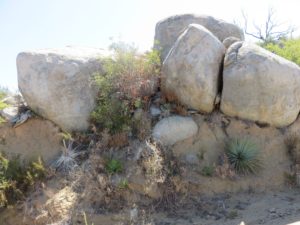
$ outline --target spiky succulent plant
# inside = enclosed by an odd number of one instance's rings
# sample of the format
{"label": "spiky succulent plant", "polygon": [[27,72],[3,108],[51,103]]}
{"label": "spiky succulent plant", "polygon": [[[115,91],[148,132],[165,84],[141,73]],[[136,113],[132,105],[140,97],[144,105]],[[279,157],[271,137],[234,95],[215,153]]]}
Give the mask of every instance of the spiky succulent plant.
{"label": "spiky succulent plant", "polygon": [[238,174],[256,174],[262,167],[262,162],[259,158],[259,149],[254,143],[247,139],[231,139],[226,143],[225,152],[229,162]]}

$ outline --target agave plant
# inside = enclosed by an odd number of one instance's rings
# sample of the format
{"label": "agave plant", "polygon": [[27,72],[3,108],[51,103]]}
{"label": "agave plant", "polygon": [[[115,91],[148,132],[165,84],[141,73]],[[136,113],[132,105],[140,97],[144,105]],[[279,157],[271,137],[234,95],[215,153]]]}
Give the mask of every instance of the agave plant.
{"label": "agave plant", "polygon": [[247,139],[233,139],[229,141],[228,141],[225,148],[225,152],[229,162],[233,167],[238,174],[256,174],[262,167],[262,163],[260,159],[259,158],[259,150],[255,144],[249,140]]}
{"label": "agave plant", "polygon": [[73,141],[68,141],[68,143],[67,145],[64,139],[63,141],[63,146],[62,155],[58,158],[54,164],[54,168],[67,172],[72,170],[73,169],[77,166],[76,159],[80,153],[75,151],[78,147],[73,148]]}

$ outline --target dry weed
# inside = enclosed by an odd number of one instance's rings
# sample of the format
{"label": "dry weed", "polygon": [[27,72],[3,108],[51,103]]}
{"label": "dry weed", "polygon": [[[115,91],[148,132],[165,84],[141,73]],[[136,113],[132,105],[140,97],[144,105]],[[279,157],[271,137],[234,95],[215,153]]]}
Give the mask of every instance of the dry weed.
{"label": "dry weed", "polygon": [[215,170],[215,174],[223,179],[227,178],[234,179],[236,176],[236,174],[234,170],[231,166],[225,153],[221,155],[220,160],[220,165],[216,166]]}
{"label": "dry weed", "polygon": [[128,136],[127,132],[121,132],[114,134],[111,136],[110,136],[108,143],[108,147],[123,147],[128,145],[129,143]]}

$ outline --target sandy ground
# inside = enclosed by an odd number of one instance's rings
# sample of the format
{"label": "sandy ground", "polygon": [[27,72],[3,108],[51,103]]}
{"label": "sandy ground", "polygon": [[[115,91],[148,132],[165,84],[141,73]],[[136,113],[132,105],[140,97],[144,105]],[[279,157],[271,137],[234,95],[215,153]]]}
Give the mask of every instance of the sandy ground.
{"label": "sandy ground", "polygon": [[[286,190],[281,192],[265,193],[258,194],[252,193],[244,193],[219,196],[205,199],[200,202],[190,205],[191,209],[187,206],[185,209],[177,210],[173,213],[169,214],[164,213],[153,215],[153,224],[158,225],[183,225],[187,224],[200,225],[240,225],[238,224],[252,225],[262,224],[267,225],[300,225],[300,190]],[[205,213],[205,208],[207,208]]]}

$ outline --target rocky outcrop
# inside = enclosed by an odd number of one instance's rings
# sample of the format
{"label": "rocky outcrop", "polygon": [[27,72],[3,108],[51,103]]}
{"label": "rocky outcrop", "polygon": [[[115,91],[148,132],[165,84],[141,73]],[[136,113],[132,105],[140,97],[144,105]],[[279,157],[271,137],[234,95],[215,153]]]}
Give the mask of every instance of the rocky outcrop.
{"label": "rocky outcrop", "polygon": [[182,104],[197,110],[208,113],[214,109],[214,102],[218,92],[219,80],[219,73],[225,49],[222,43],[209,31],[203,26],[196,24],[191,24],[184,33],[180,36],[163,64],[162,71],[162,90],[168,99],[176,99]]}
{"label": "rocky outcrop", "polygon": [[202,16],[191,14],[186,14],[182,15],[178,15],[170,17],[160,21],[156,24],[155,33],[155,39],[154,48],[161,50],[161,57],[162,61],[165,59],[173,45],[177,39],[180,35],[182,33],[186,30],[189,24],[199,24],[203,26],[213,33],[221,42],[228,37],[235,37],[241,40],[244,40],[244,36],[243,32],[240,28],[233,24],[215,18],[210,16]]}
{"label": "rocky outcrop", "polygon": [[24,52],[20,53],[17,58],[18,80],[19,89],[23,96],[29,107],[38,114],[54,122],[63,129],[69,131],[81,131],[87,129],[89,116],[94,107],[95,103],[96,90],[91,85],[91,76],[96,72],[101,71],[101,64],[100,59],[105,53],[103,50],[90,48],[77,48],[67,47],[59,49],[48,49]]}
{"label": "rocky outcrop", "polygon": [[226,54],[224,63],[223,80],[223,87],[221,103],[221,109],[224,114],[231,116],[236,116],[241,118],[268,124],[279,127],[288,125],[295,121],[300,111],[300,69],[297,65],[258,46],[250,43],[241,42],[237,42],[230,47]]}
{"label": "rocky outcrop", "polygon": [[239,38],[233,37],[229,37],[225,39],[224,38],[223,42],[222,42],[226,49],[228,49],[232,44],[236,42],[241,41]]}
{"label": "rocky outcrop", "polygon": [[193,136],[197,133],[198,129],[198,128],[197,124],[193,121],[193,119],[189,117],[175,116],[170,116],[172,117],[165,118],[158,122],[153,129],[152,135],[154,139],[164,145],[172,145],[180,141],[182,141]]}

